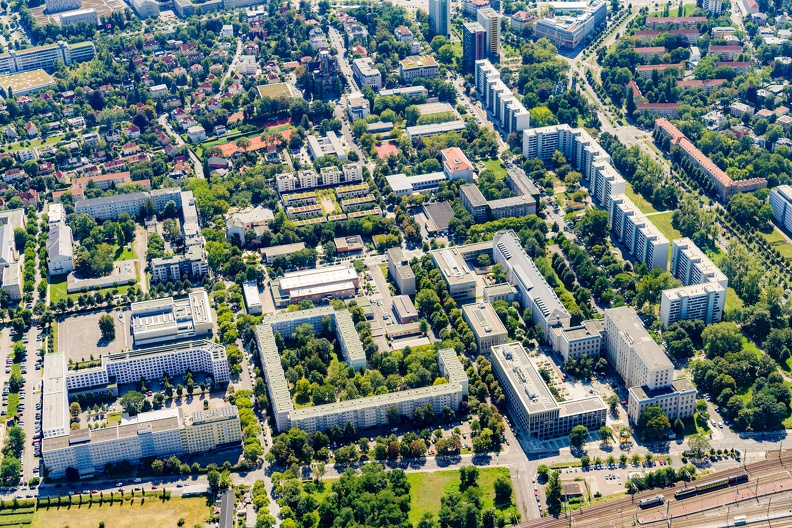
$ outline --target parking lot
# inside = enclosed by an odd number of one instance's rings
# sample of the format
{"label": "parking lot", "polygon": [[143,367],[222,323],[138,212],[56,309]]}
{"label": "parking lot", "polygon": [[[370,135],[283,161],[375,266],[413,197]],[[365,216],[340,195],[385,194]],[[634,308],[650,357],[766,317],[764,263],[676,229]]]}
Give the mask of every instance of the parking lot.
{"label": "parking lot", "polygon": [[[63,318],[59,321],[58,350],[66,352],[69,359],[74,362],[87,361],[92,357],[97,360],[102,356],[133,348],[129,327],[130,319],[128,311],[111,310],[101,310],[93,312]],[[106,314],[112,314],[116,327],[116,339],[109,343],[102,338],[98,322],[100,317]]]}

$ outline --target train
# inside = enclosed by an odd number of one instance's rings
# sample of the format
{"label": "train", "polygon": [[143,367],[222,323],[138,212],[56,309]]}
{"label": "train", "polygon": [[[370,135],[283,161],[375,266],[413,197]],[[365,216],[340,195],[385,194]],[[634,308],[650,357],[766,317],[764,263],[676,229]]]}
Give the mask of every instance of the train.
{"label": "train", "polygon": [[674,495],[677,500],[681,500],[695,495],[699,493],[734,485],[748,481],[749,477],[748,473],[743,473],[736,475],[716,480],[694,486],[683,488],[675,492]]}
{"label": "train", "polygon": [[658,495],[651,498],[643,499],[639,501],[639,506],[642,508],[648,508],[658,506],[664,504],[665,500],[664,495]]}

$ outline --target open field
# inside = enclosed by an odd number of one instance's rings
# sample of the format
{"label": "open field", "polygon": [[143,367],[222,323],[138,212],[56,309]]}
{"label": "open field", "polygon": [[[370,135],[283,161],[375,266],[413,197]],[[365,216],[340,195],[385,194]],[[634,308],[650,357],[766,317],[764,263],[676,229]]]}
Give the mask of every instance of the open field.
{"label": "open field", "polygon": [[669,211],[664,213],[656,214],[649,217],[649,219],[666,238],[670,241],[682,237],[682,234],[672,226],[672,220],[673,212]]}
{"label": "open field", "polygon": [[[71,298],[75,303],[82,293],[81,292],[69,294],[67,292],[67,275],[49,276],[50,296],[52,304],[62,299],[66,299]],[[121,285],[114,288],[105,288],[86,292],[92,295],[99,293],[103,295],[109,292],[119,295],[125,295],[130,285]],[[124,250],[121,255],[132,253],[131,250]]]}
{"label": "open field", "polygon": [[[685,4],[682,6],[683,10],[682,16],[692,16],[696,8],[695,2],[690,4]],[[678,5],[676,4],[669,9],[669,16],[673,17],[678,15]],[[649,16],[663,16],[663,7],[657,10],[650,13]]]}
{"label": "open field", "polygon": [[771,247],[779,251],[782,257],[788,258],[792,259],[792,244],[790,244],[780,231],[778,227],[774,227],[773,233],[760,233]]}
{"label": "open field", "polygon": [[483,162],[485,167],[493,173],[498,180],[506,177],[507,172],[501,161],[497,159],[493,159]]}
{"label": "open field", "polygon": [[[58,350],[68,351],[69,358],[75,362],[87,360],[92,357],[98,360],[101,356],[131,349],[132,346],[128,321],[119,320],[116,311],[102,310],[88,313],[66,317],[60,320],[59,324],[61,325],[59,338],[62,342],[58,343]],[[116,328],[116,339],[108,343],[102,338],[98,323],[100,316],[110,314],[113,318]]]}
{"label": "open field", "polygon": [[139,499],[135,499],[134,504],[116,502],[111,506],[108,502],[100,506],[96,504],[58,508],[41,508],[34,514],[32,528],[62,528],[66,526],[73,528],[95,528],[103,521],[107,527],[118,528],[137,528],[144,526],[167,528],[180,526],[179,519],[184,519],[184,526],[191,527],[197,524],[202,526],[210,514],[204,498],[173,499],[163,502],[159,499],[147,498],[142,505]]}
{"label": "open field", "polygon": [[[423,514],[428,512],[436,515],[441,506],[440,499],[446,493],[459,490],[459,471],[455,470],[429,472],[411,473],[407,475],[407,479],[410,484],[411,507],[408,520],[413,526],[417,524]],[[494,481],[501,476],[509,478],[509,468],[497,467],[495,468],[479,468],[478,486],[483,510],[495,506],[500,510],[515,511],[515,505],[494,505]]]}
{"label": "open field", "polygon": [[648,200],[645,199],[642,195],[635,192],[632,187],[630,183],[626,183],[626,188],[625,193],[633,202],[640,211],[646,214],[651,213],[657,212],[657,211]]}

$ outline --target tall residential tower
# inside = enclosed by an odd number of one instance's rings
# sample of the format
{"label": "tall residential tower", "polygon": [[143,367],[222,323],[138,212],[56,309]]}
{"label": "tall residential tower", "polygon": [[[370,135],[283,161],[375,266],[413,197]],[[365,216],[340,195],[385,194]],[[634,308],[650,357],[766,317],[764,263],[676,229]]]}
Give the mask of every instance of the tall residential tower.
{"label": "tall residential tower", "polygon": [[449,38],[451,29],[451,0],[429,0],[429,22],[430,30],[436,35],[441,35]]}

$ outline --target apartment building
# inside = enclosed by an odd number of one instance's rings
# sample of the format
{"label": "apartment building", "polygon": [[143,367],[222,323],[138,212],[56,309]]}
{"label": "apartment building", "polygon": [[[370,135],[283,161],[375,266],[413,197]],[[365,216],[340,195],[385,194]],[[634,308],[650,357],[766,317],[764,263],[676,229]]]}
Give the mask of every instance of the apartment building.
{"label": "apartment building", "polygon": [[486,30],[479,22],[468,22],[463,24],[463,71],[466,73],[474,73],[475,69],[475,63],[479,60],[485,59],[487,56],[486,52],[487,50]]}
{"label": "apartment building", "polygon": [[655,121],[655,136],[669,138],[669,150],[675,145],[679,147],[678,155],[687,160],[698,170],[702,172],[713,184],[720,199],[726,201],[735,194],[741,192],[750,192],[767,187],[767,180],[763,178],[752,178],[744,180],[735,181],[729,176],[696,147],[682,132],[665,118],[661,118]]}
{"label": "apartment building", "polygon": [[64,222],[60,222],[52,225],[51,223],[47,241],[47,265],[50,276],[67,274],[73,271],[74,267],[73,262],[73,240],[71,228]]}
{"label": "apartment building", "polygon": [[581,425],[596,431],[606,423],[607,408],[601,398],[597,395],[581,399],[557,402],[532,361],[521,344],[514,342],[493,347],[490,358],[494,372],[506,397],[511,416],[531,438],[544,439],[568,435],[575,426]]}
{"label": "apartment building", "polygon": [[452,9],[451,0],[429,0],[428,8],[429,10],[429,27],[431,32],[435,35],[440,35],[446,37],[450,37],[451,27],[451,13]]}
{"label": "apartment building", "polygon": [[58,60],[67,66],[74,62],[84,62],[93,59],[96,53],[95,47],[92,42],[85,42],[70,44],[59,40],[57,43],[20,50],[11,50],[0,55],[0,74],[9,74],[39,69],[52,70]]}
{"label": "apartment building", "polygon": [[680,238],[672,241],[672,258],[669,270],[672,276],[680,280],[684,286],[708,283],[717,283],[726,288],[728,287],[728,279],[700,248],[688,238]]}
{"label": "apartment building", "polygon": [[378,91],[382,88],[382,80],[381,73],[375,66],[373,61],[369,58],[358,58],[353,61],[353,77],[361,89],[364,86],[370,86],[373,90]]}
{"label": "apartment building", "polygon": [[493,346],[504,344],[508,342],[508,333],[502,321],[489,302],[479,302],[462,306],[462,312],[463,318],[467,323],[475,337],[478,348],[479,354],[490,354]]}
{"label": "apartment building", "polygon": [[640,262],[647,264],[651,268],[666,270],[670,243],[666,238],[634,204],[625,194],[611,196],[611,206],[608,212],[611,231],[615,238],[626,247],[630,255]]}
{"label": "apartment building", "polygon": [[588,42],[590,36],[594,34],[606,21],[607,15],[607,3],[603,0],[595,0],[580,14],[576,16],[566,16],[546,17],[534,22],[534,35],[537,39],[546,38],[560,49],[576,49]]}
{"label": "apartment building", "polygon": [[416,295],[416,285],[415,276],[413,271],[401,248],[391,248],[387,250],[388,260],[388,275],[395,282],[399,292],[403,295]]}
{"label": "apartment building", "polygon": [[643,43],[652,42],[661,35],[666,34],[681,37],[687,40],[688,44],[692,45],[696,43],[700,35],[698,30],[694,29],[679,29],[675,30],[640,30],[635,32],[635,36]]}
{"label": "apartment building", "polygon": [[771,189],[769,197],[769,202],[772,208],[774,217],[778,225],[783,227],[789,231],[792,231],[792,188],[788,185],[781,185]]}
{"label": "apartment building", "polygon": [[494,120],[502,126],[506,134],[523,131],[530,126],[530,114],[516,98],[510,88],[501,80],[499,72],[487,59],[475,62],[475,83],[479,96],[487,109],[491,113]]}
{"label": "apartment building", "polygon": [[321,169],[321,176],[311,169],[299,171],[296,175],[293,173],[284,173],[276,175],[276,185],[277,189],[280,194],[294,191],[315,189],[313,188],[332,186],[344,184],[346,185],[359,183],[363,181],[362,166],[358,163],[348,163],[343,166],[341,170],[334,166],[325,167]]}
{"label": "apartment building", "polygon": [[707,18],[703,16],[691,16],[687,17],[646,17],[646,26],[653,29],[659,26],[692,29],[690,28],[695,28],[700,24],[706,23]]}
{"label": "apartment building", "polygon": [[642,79],[647,79],[651,77],[655,71],[661,74],[666,71],[671,70],[675,70],[675,75],[678,76],[685,71],[685,65],[680,63],[681,64],[658,64],[638,65],[635,70]]}
{"label": "apartment building", "polygon": [[26,217],[22,209],[17,209],[0,212],[0,269],[2,269],[2,287],[9,295],[12,300],[20,300],[22,296],[23,278],[21,270],[24,262],[24,254],[17,251],[13,233],[16,228],[26,228]]}
{"label": "apartment building", "polygon": [[703,0],[702,5],[704,9],[709,11],[711,15],[716,17],[721,15],[722,7],[722,0]]}
{"label": "apartment building", "polygon": [[483,222],[489,219],[497,219],[509,217],[521,217],[536,213],[536,201],[531,195],[524,195],[494,200],[487,200],[480,191],[476,185],[468,184],[460,187],[460,197],[463,205],[471,214],[477,222]]}
{"label": "apartment building", "polygon": [[477,10],[477,21],[485,30],[485,49],[486,57],[493,57],[498,58],[500,51],[500,31],[501,17],[499,12],[489,7]]}
{"label": "apartment building", "polygon": [[723,286],[716,282],[715,283],[695,284],[678,288],[664,290],[661,296],[660,319],[665,328],[679,320],[694,319],[702,320],[706,324],[720,322],[725,304],[726,290]]}

